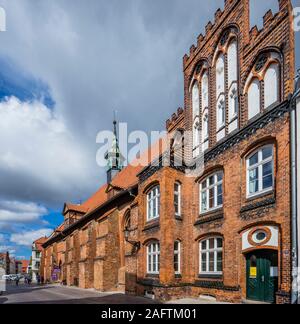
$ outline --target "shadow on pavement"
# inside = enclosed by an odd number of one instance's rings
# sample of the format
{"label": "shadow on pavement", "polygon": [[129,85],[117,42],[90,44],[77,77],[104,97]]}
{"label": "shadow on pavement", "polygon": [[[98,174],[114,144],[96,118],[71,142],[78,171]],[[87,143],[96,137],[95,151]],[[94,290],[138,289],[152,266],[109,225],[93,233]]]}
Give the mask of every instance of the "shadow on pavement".
{"label": "shadow on pavement", "polygon": [[154,301],[143,298],[137,297],[128,296],[121,294],[115,294],[113,295],[105,296],[101,297],[76,299],[65,300],[43,301],[27,302],[21,303],[23,302],[13,303],[14,304],[112,304],[110,305],[117,304],[125,305],[140,304],[158,304],[160,303]]}

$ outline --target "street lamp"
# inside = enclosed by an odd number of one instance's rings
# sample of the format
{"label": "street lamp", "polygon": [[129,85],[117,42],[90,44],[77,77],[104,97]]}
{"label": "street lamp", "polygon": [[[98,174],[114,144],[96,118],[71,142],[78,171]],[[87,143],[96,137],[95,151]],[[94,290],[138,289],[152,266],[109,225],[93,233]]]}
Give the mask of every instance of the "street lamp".
{"label": "street lamp", "polygon": [[125,241],[133,246],[136,251],[139,250],[141,245],[140,242],[136,241],[133,241],[129,240],[129,238],[131,230],[127,227],[125,227],[124,232]]}

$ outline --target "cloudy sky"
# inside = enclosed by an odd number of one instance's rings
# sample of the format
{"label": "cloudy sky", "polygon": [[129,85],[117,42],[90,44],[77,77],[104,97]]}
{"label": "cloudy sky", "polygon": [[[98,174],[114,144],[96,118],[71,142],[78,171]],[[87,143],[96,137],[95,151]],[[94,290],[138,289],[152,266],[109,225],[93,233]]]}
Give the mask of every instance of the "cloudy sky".
{"label": "cloudy sky", "polygon": [[[81,202],[98,188],[105,179],[105,170],[97,166],[95,158],[98,147],[95,140],[97,132],[110,128],[114,109],[118,109],[118,120],[128,122],[130,130],[163,130],[166,120],[183,102],[182,58],[204,29],[208,19],[212,19],[216,9],[223,6],[224,0],[203,1],[199,0],[29,0],[0,0],[0,4],[7,12],[7,31],[0,33],[0,252],[7,250],[19,257],[28,257],[31,241],[48,233],[63,220],[60,214],[64,201]],[[278,0],[251,0],[251,22],[262,27],[262,15],[270,8],[277,12]],[[300,54],[298,42],[296,56]],[[293,3],[300,6],[299,1]]]}

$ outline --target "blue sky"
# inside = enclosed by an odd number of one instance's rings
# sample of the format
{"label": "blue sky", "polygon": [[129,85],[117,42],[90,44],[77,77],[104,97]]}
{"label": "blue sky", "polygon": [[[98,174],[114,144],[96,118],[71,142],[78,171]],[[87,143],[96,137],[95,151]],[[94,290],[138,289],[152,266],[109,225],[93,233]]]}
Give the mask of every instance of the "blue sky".
{"label": "blue sky", "polygon": [[[105,180],[105,169],[97,166],[95,157],[97,149],[96,136],[99,130],[110,129],[114,109],[118,110],[119,121],[128,122],[129,130],[163,130],[165,121],[178,107],[183,105],[183,87],[182,58],[204,29],[208,19],[213,20],[215,10],[223,6],[224,0],[213,0],[205,3],[199,0],[142,0],[88,0],[74,0],[71,5],[69,0],[0,0],[0,4],[7,12],[7,31],[0,34],[0,228],[0,250],[8,249],[17,257],[28,257],[31,253],[29,247],[32,241],[49,232],[62,222],[61,212],[64,202],[78,203],[91,195]],[[262,27],[262,16],[270,8],[276,13],[278,6],[278,0],[251,0],[251,23]],[[299,33],[296,33],[296,55],[298,68],[300,64]],[[294,1],[294,5],[300,5],[299,1]]]}

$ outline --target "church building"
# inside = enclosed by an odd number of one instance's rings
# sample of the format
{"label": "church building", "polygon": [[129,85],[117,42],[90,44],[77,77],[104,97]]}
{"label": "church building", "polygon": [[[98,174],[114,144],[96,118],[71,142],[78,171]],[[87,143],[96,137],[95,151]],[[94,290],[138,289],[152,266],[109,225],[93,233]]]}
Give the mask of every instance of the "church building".
{"label": "church building", "polygon": [[[191,46],[189,54],[183,57],[184,89],[184,107],[178,109],[166,123],[169,143],[165,151],[158,142],[155,163],[147,157],[148,166],[130,165],[124,168],[116,131],[112,149],[105,155],[108,161],[107,182],[92,196],[80,205],[66,203],[63,211],[64,223],[45,241],[41,272],[47,282],[58,280],[65,284],[105,291],[119,291],[153,298],[162,301],[186,297],[208,296],[220,301],[238,303],[249,300],[271,303],[290,303],[292,298],[293,225],[292,162],[291,135],[292,95],[294,91],[295,65],[293,19],[291,0],[278,0],[278,12],[268,11],[263,18],[263,28],[250,27],[249,0],[225,0],[224,9],[215,11],[214,22],[207,22],[204,35],[200,34],[195,45]],[[170,159],[169,166],[162,162],[167,152]],[[180,156],[186,162],[179,166],[176,162]]]}

